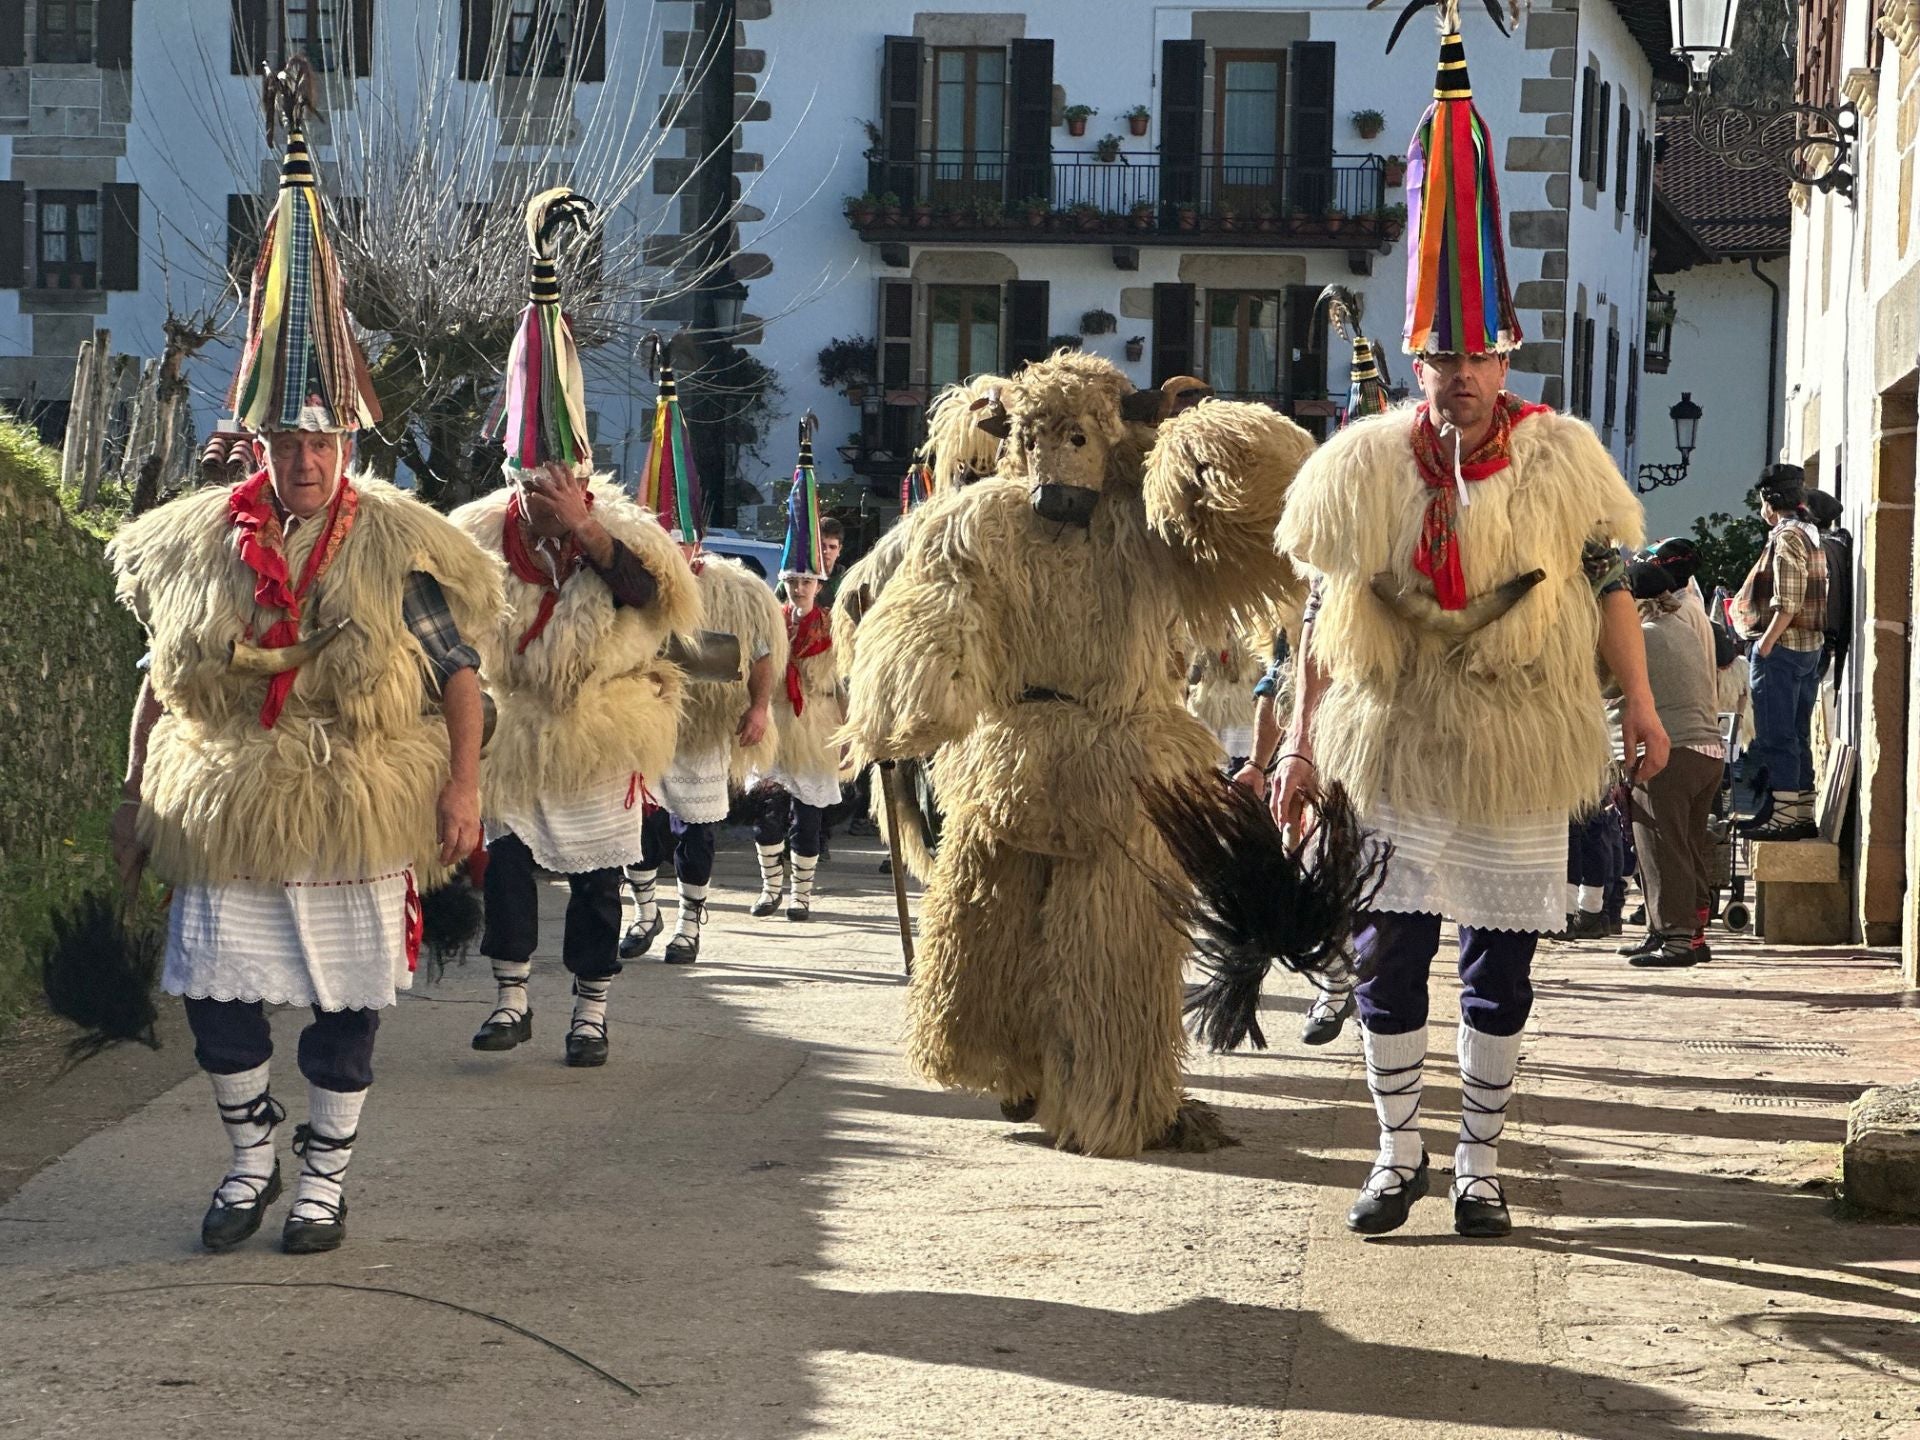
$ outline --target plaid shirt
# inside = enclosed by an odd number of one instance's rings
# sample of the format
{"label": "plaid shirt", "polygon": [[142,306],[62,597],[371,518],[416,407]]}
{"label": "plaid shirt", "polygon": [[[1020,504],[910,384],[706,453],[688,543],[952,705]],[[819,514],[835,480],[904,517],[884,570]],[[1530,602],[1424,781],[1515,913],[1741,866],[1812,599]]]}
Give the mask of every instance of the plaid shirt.
{"label": "plaid shirt", "polygon": [[1802,522],[1790,521],[1777,528],[1769,540],[1773,582],[1772,613],[1791,615],[1791,622],[1776,642],[1798,652],[1818,651],[1824,647],[1827,576],[1824,550]]}
{"label": "plaid shirt", "polygon": [[413,570],[407,575],[403,595],[403,615],[405,623],[424,653],[440,688],[460,669],[478,669],[480,661],[476,650],[463,641],[439,583],[430,573]]}

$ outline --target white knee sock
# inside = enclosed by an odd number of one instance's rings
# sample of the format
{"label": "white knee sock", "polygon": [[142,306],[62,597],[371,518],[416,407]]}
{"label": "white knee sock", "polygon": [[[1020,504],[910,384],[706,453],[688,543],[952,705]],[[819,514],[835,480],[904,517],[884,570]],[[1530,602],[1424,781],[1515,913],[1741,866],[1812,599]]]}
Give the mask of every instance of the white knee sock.
{"label": "white knee sock", "polygon": [[1313,1018],[1328,1018],[1342,1011],[1350,1001],[1355,985],[1354,962],[1351,953],[1343,950],[1340,956],[1320,978],[1308,1014]]}
{"label": "white knee sock", "polygon": [[1493,1036],[1473,1029],[1462,1023],[1458,1033],[1458,1053],[1461,1084],[1462,1108],[1459,1138],[1454,1161],[1454,1196],[1491,1201],[1503,1198],[1498,1185],[1498,1143],[1504,1129],[1506,1108],[1511,1097],[1522,1040],[1521,1035]]}
{"label": "white knee sock", "polygon": [[496,958],[491,961],[492,972],[497,986],[497,1005],[489,1020],[503,1015],[514,1017],[526,1014],[531,1008],[527,988],[532,966],[530,961],[515,962]]}
{"label": "white knee sock", "polygon": [[606,1018],[611,979],[587,980],[575,976],[572,989],[575,1001],[569,1033],[584,1033],[596,1038],[605,1038],[607,1033]]}
{"label": "white knee sock", "polygon": [[1425,1152],[1418,1125],[1423,1086],[1423,1068],[1429,1040],[1425,1026],[1403,1034],[1384,1035],[1363,1029],[1368,1085],[1380,1124],[1379,1149],[1365,1188],[1380,1193],[1394,1191],[1410,1182]]}
{"label": "white knee sock", "polygon": [[289,1218],[320,1223],[340,1221],[344,1209],[343,1182],[350,1160],[367,1091],[338,1092],[309,1085],[309,1121],[295,1130],[294,1150],[303,1159],[295,1201]]}
{"label": "white knee sock", "polygon": [[679,904],[673,939],[684,937],[699,942],[705,915],[710,886],[680,882],[678,888]]}
{"label": "white knee sock", "polygon": [[276,1163],[272,1137],[276,1125],[285,1118],[285,1111],[269,1094],[269,1065],[263,1064],[245,1072],[209,1075],[223,1126],[233,1151],[226,1177],[214,1197],[221,1204],[231,1207],[257,1204]]}
{"label": "white knee sock", "polygon": [[650,927],[659,914],[657,899],[657,869],[644,869],[636,865],[628,865],[625,870],[625,877],[637,904],[636,922],[643,927]]}
{"label": "white knee sock", "polygon": [[758,844],[756,848],[761,879],[761,889],[759,900],[777,902],[785,888],[784,862],[785,844]]}
{"label": "white knee sock", "polygon": [[818,856],[804,856],[795,853],[792,857],[792,907],[809,910],[813,892],[815,875],[818,863]]}
{"label": "white knee sock", "polygon": [[1604,908],[1605,887],[1583,884],[1577,887],[1577,907],[1580,912],[1591,914],[1600,913]]}

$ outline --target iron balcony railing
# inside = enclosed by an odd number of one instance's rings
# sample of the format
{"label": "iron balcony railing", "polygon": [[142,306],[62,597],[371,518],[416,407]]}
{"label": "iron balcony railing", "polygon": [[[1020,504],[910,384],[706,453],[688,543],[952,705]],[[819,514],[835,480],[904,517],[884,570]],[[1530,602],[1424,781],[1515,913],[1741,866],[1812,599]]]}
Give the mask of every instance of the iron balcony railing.
{"label": "iron balcony railing", "polygon": [[1270,234],[1333,245],[1396,239],[1405,222],[1405,206],[1393,202],[1388,161],[1379,155],[1298,156],[1265,154],[1213,154],[1175,161],[1124,152],[1107,161],[1094,152],[1053,152],[1048,159],[1013,153],[933,150],[906,159],[870,161],[868,193],[847,201],[848,220],[865,236],[917,229],[951,235],[1023,230],[1032,239],[1081,235],[1167,237],[1198,231],[1249,238]]}

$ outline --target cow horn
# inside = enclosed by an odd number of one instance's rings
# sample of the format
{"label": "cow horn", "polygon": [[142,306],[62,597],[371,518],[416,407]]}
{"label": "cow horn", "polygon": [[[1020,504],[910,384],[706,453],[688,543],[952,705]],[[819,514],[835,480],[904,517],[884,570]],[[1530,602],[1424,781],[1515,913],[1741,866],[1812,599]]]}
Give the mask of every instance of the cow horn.
{"label": "cow horn", "polygon": [[308,664],[353,622],[349,619],[344,619],[291,645],[273,648],[258,647],[243,641],[233,641],[228,667],[236,673],[259,676],[275,676]]}
{"label": "cow horn", "polygon": [[1538,569],[1517,575],[1472,599],[1460,611],[1442,609],[1433,597],[1422,592],[1402,589],[1396,577],[1387,571],[1374,575],[1370,583],[1371,592],[1406,623],[1443,636],[1463,638],[1501,618],[1545,578],[1545,571]]}

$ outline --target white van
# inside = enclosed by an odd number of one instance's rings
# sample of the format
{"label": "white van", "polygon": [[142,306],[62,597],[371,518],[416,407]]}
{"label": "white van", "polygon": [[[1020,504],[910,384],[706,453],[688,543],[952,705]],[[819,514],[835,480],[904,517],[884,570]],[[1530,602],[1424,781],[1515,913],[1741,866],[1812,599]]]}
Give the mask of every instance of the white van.
{"label": "white van", "polygon": [[765,580],[770,588],[777,588],[780,562],[783,551],[783,544],[742,536],[733,530],[717,529],[709,532],[702,540],[702,547],[706,551],[736,559],[748,569]]}

